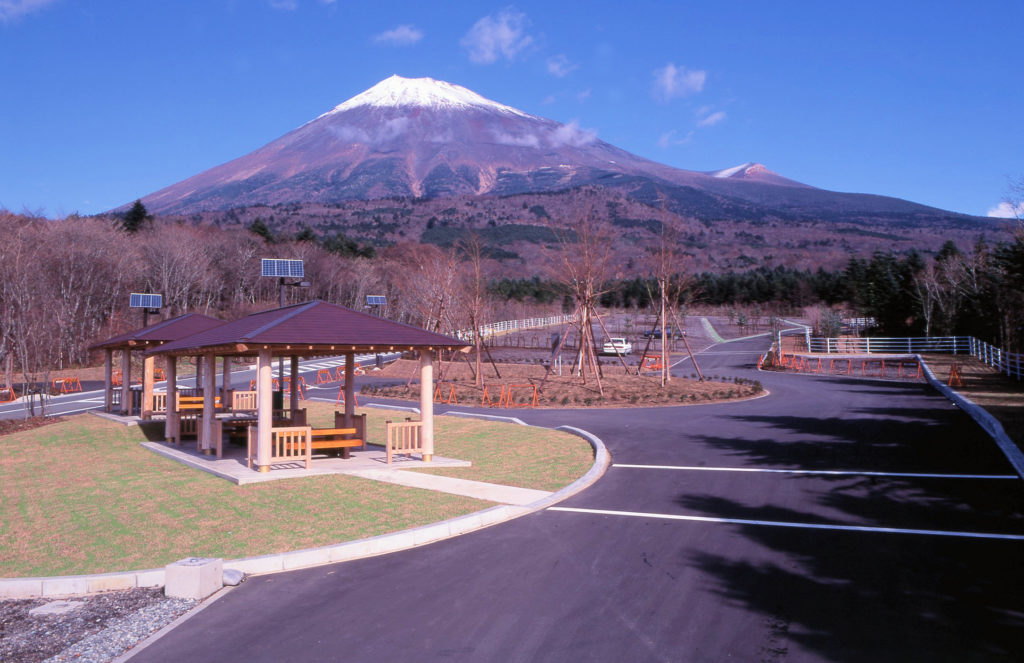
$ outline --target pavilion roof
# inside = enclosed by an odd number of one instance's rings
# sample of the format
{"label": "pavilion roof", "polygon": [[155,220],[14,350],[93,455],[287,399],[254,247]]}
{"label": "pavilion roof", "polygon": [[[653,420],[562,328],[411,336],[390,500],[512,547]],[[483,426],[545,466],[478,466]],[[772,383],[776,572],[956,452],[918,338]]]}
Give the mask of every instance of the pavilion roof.
{"label": "pavilion roof", "polygon": [[141,350],[190,336],[226,324],[223,320],[197,313],[189,313],[177,317],[161,321],[149,326],[118,335],[90,346],[89,350],[134,348]]}
{"label": "pavilion roof", "polygon": [[450,348],[459,348],[469,345],[463,341],[406,324],[396,322],[320,300],[256,313],[151,349],[150,354],[190,355],[213,352],[229,355],[255,355],[262,349],[270,349],[274,355],[292,354],[297,355],[335,354],[352,351],[373,351]]}

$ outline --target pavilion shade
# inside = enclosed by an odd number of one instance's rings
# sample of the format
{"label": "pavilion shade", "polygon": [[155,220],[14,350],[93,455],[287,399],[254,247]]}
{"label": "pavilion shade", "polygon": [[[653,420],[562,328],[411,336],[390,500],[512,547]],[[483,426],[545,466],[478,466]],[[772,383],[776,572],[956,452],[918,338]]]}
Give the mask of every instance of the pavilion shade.
{"label": "pavilion shade", "polygon": [[191,336],[225,324],[224,321],[197,313],[191,313],[158,322],[150,326],[115,336],[89,347],[89,351],[111,349],[122,349],[135,345],[158,345]]}
{"label": "pavilion shade", "polygon": [[246,346],[245,353],[254,354],[260,347],[269,346],[276,348],[287,346],[300,350],[313,346],[321,352],[333,346],[338,353],[353,348],[362,350],[371,346],[383,350],[392,346],[396,349],[421,348],[454,348],[468,346],[463,341],[408,325],[384,319],[345,307],[321,301],[315,301],[253,314],[246,317],[152,349],[150,353],[171,354],[189,354],[240,346]]}

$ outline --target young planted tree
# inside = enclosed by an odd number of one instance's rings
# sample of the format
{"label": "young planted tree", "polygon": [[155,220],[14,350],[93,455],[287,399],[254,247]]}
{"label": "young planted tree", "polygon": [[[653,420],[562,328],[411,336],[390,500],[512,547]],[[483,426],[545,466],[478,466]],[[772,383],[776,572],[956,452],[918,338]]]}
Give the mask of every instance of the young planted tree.
{"label": "young planted tree", "polygon": [[[594,375],[599,392],[603,397],[603,389],[593,330],[595,321],[603,326],[596,310],[601,297],[616,271],[613,249],[616,240],[607,227],[601,225],[592,211],[592,205],[588,199],[593,192],[584,190],[579,193],[576,202],[577,216],[560,226],[549,221],[549,227],[558,239],[558,251],[548,268],[551,278],[562,286],[571,296],[575,305],[576,328],[579,334],[579,348],[574,363],[574,374],[586,383],[588,370]],[[570,330],[570,326],[556,348],[558,353]]]}
{"label": "young planted tree", "polygon": [[462,318],[467,324],[472,333],[475,354],[474,371],[476,386],[483,386],[483,375],[481,370],[482,354],[485,349],[485,342],[481,330],[486,321],[489,310],[489,300],[484,271],[481,241],[477,233],[471,232],[456,243],[456,248],[462,255],[465,260],[462,264],[455,294],[455,299]]}

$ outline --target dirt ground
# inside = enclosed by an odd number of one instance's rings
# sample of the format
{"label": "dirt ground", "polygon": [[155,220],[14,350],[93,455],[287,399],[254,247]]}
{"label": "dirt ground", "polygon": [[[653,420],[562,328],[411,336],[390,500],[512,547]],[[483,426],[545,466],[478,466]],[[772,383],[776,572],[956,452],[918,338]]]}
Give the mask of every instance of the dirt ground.
{"label": "dirt ground", "polygon": [[0,436],[16,432],[32,429],[62,421],[59,417],[33,417],[21,419],[6,419],[0,420]]}
{"label": "dirt ground", "polygon": [[970,356],[942,354],[928,354],[923,357],[937,379],[950,384],[952,364],[956,364],[960,384],[952,384],[953,388],[994,416],[1002,424],[1008,435],[1019,447],[1024,448],[1024,383],[1013,378],[999,373],[993,368]]}
{"label": "dirt ground", "polygon": [[[436,371],[440,380],[434,400],[476,406],[511,407],[574,407],[643,406],[696,403],[753,397],[763,392],[760,383],[730,376],[707,376],[706,380],[674,378],[663,388],[657,374],[636,375],[627,373],[620,364],[602,366],[601,386],[591,373],[585,379],[569,376],[569,366],[563,366],[563,375],[552,374],[545,380],[545,367],[537,364],[484,363],[482,367],[483,385],[477,385],[469,362],[459,359],[454,362],[444,361]],[[419,384],[414,381],[411,385],[403,384],[391,386],[365,385],[361,393],[393,398],[419,399]],[[418,379],[418,361],[400,359],[374,375],[402,379],[406,384],[412,376]]]}

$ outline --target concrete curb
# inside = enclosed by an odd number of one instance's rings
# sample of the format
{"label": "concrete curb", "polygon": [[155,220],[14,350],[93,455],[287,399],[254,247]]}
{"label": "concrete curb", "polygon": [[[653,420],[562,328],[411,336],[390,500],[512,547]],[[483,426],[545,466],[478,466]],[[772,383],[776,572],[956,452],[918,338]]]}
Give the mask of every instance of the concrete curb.
{"label": "concrete curb", "polygon": [[[1009,437],[1000,422],[982,407],[936,378],[930,367],[920,354],[871,354],[871,360],[901,359],[906,360],[913,359],[919,362],[923,369],[928,384],[955,405],[966,413],[992,438],[1019,476],[1024,480],[1024,454]],[[829,359],[863,359],[866,355],[858,354],[828,354]]]}
{"label": "concrete curb", "polygon": [[[547,497],[525,506],[500,505],[462,516],[419,527],[369,538],[321,547],[256,557],[225,561],[222,567],[254,575],[274,573],[364,558],[425,545],[502,523],[546,508],[572,496],[593,484],[603,475],[610,463],[610,456],[603,442],[591,433],[569,426],[559,426],[556,430],[562,430],[586,439],[594,450],[595,460],[587,473],[568,486]],[[158,587],[164,585],[165,569],[75,576],[0,579],[0,599],[54,597],[142,587]]]}
{"label": "concrete curb", "polygon": [[928,382],[938,391],[955,405],[971,416],[996,443],[1004,454],[1019,476],[1024,480],[1024,454],[1010,438],[1006,433],[1000,422],[983,408],[936,378],[931,369],[920,355],[915,355],[923,366]]}
{"label": "concrete curb", "polygon": [[526,422],[518,418],[514,417],[468,412],[455,411],[448,411],[443,414],[446,416],[453,416],[467,418],[477,418],[495,421],[513,423],[519,425],[527,426]]}

